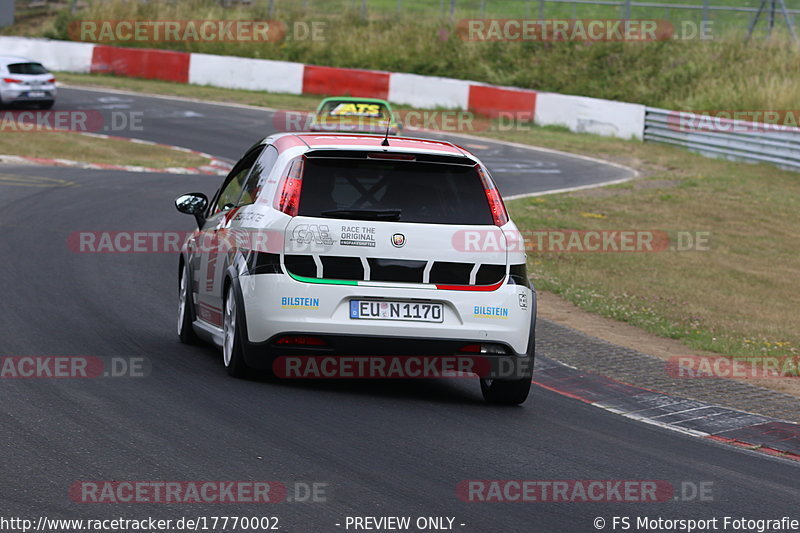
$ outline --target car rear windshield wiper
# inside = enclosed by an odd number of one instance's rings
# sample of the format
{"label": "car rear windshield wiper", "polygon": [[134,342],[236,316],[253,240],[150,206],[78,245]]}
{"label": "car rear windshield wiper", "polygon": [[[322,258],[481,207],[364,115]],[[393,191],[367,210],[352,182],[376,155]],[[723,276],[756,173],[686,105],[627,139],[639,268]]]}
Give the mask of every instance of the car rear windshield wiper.
{"label": "car rear windshield wiper", "polygon": [[322,217],[335,218],[340,217],[357,220],[375,220],[396,221],[400,220],[402,209],[384,209],[380,210],[368,209],[333,209],[320,212]]}

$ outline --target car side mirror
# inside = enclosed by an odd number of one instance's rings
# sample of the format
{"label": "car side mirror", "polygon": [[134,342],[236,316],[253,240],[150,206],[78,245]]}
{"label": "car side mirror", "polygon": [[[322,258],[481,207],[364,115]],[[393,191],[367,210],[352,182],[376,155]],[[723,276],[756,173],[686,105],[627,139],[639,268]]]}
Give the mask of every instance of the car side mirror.
{"label": "car side mirror", "polygon": [[178,211],[185,214],[193,215],[197,222],[199,228],[202,228],[205,221],[204,214],[208,206],[208,199],[204,193],[189,193],[178,197],[175,201],[175,205]]}

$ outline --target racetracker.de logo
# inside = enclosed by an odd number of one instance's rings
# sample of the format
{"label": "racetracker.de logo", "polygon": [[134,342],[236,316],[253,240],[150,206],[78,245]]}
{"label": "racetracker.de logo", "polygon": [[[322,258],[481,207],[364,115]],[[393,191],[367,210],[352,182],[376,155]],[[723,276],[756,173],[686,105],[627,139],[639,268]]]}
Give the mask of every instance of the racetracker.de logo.
{"label": "racetracker.de logo", "polygon": [[67,29],[70,40],[99,43],[186,42],[208,43],[213,42],[254,42],[258,43],[292,41],[324,41],[327,25],[327,21],[297,21],[287,24],[279,20],[78,20],[70,23]]}
{"label": "racetracker.de logo", "polygon": [[277,377],[284,379],[415,379],[438,378],[470,378],[494,375],[497,370],[493,368],[488,358],[478,356],[354,356],[336,355],[338,356],[283,356],[276,358],[273,364],[273,371]]}
{"label": "racetracker.de logo", "polygon": [[151,368],[150,359],[143,357],[121,357],[117,356],[108,358],[93,356],[2,356],[0,360],[0,379],[86,379],[110,377],[144,377],[150,374]]}
{"label": "racetracker.de logo", "polygon": [[125,112],[117,110],[104,114],[96,110],[9,110],[0,112],[0,133],[59,132],[94,133],[100,132],[105,133],[125,131],[143,131],[144,112],[139,111]]}
{"label": "racetracker.de logo", "polygon": [[[529,131],[534,120],[534,111],[498,112],[493,118],[464,110],[398,110],[393,112],[392,120],[400,124],[403,131],[438,131],[471,133],[491,131],[501,132],[514,131]],[[273,127],[278,131],[287,132],[304,132],[311,131],[313,126],[315,131],[326,132],[361,132],[384,133],[389,125],[391,132],[391,123],[384,118],[379,119],[360,116],[353,116],[341,121],[331,120],[326,122],[314,123],[314,114],[302,111],[275,111],[272,116]]]}
{"label": "racetracker.de logo", "polygon": [[671,111],[667,116],[667,127],[673,131],[693,133],[779,133],[783,132],[800,133],[800,110],[688,110],[684,111]]}
{"label": "racetracker.de logo", "polygon": [[670,358],[666,364],[666,372],[671,378],[692,379],[723,378],[728,379],[751,379],[800,378],[800,356],[746,356],[734,358],[721,356],[703,356],[683,355]]}
{"label": "racetracker.de logo", "polygon": [[178,253],[185,242],[191,251],[197,253],[205,253],[226,252],[232,250],[249,250],[265,252],[282,250],[284,243],[283,233],[272,230],[254,230],[222,229],[213,234],[194,231],[186,232],[154,231],[83,231],[70,233],[67,239],[67,247],[74,253],[106,254],[111,253]]}
{"label": "racetracker.de logo", "polygon": [[523,502],[529,503],[536,502],[558,503],[599,502],[641,503],[664,502],[675,499],[676,491],[671,482],[660,480],[465,480],[458,483],[455,495],[462,501],[472,503]]}
{"label": "racetracker.de logo", "polygon": [[275,481],[79,481],[72,484],[68,491],[70,499],[77,503],[104,503],[108,504],[125,503],[192,504],[233,503],[249,503],[258,504],[279,503],[286,500],[287,489],[283,483]]}
{"label": "racetracker.de logo", "polygon": [[454,250],[461,252],[490,252],[507,251],[553,253],[613,253],[705,250],[709,248],[710,232],[696,232],[680,231],[675,233],[675,238],[671,239],[669,232],[658,230],[576,230],[571,229],[555,230],[529,230],[519,231],[501,230],[496,228],[484,230],[459,230],[454,233],[451,242]]}
{"label": "racetracker.de logo", "polygon": [[645,42],[660,41],[673,38],[674,30],[672,23],[668,20],[650,19],[461,19],[456,26],[456,32],[463,41],[491,42],[498,41],[554,41],[558,42],[569,41],[622,41]]}

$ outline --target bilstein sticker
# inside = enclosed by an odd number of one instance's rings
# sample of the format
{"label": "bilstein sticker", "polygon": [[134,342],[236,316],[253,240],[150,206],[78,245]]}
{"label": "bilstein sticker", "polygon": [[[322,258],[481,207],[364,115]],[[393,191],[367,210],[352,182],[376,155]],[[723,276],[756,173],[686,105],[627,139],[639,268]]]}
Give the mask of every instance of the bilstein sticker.
{"label": "bilstein sticker", "polygon": [[473,313],[473,317],[478,318],[503,319],[508,319],[509,313],[509,309],[506,307],[480,306],[474,306]]}
{"label": "bilstein sticker", "polygon": [[284,309],[319,309],[319,298],[309,297],[285,297],[281,297],[281,307]]}

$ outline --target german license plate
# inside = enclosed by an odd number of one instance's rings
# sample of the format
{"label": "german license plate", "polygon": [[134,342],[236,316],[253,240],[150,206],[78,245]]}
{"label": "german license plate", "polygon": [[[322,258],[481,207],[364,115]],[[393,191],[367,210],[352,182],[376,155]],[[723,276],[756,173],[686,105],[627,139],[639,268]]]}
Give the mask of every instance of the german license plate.
{"label": "german license plate", "polygon": [[29,94],[29,97],[36,98],[40,98],[45,96],[45,92],[43,91],[31,91],[27,94]]}
{"label": "german license plate", "polygon": [[350,300],[350,319],[391,320],[429,322],[443,322],[443,305],[438,303],[428,303],[392,301]]}

